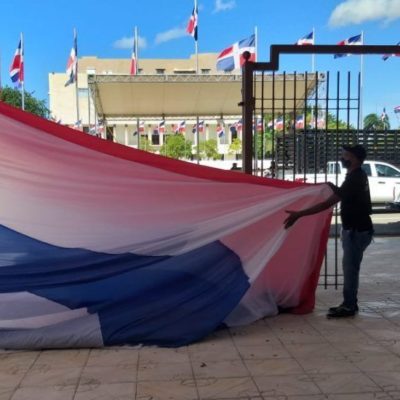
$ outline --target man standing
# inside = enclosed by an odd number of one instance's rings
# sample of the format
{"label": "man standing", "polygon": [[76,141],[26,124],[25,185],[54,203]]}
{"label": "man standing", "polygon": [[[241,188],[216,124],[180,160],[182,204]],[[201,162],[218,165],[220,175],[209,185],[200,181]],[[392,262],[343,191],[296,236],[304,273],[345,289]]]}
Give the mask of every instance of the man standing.
{"label": "man standing", "polygon": [[372,241],[373,227],[370,215],[372,211],[368,181],[367,174],[360,168],[366,157],[366,151],[362,145],[344,146],[341,160],[343,167],[349,170],[342,185],[338,187],[330,183],[333,193],[327,200],[305,209],[297,211],[287,210],[288,216],[284,223],[286,229],[290,227],[301,217],[318,213],[331,207],[341,201],[342,238],[343,256],[342,262],[344,279],[343,296],[343,301],[341,305],[330,308],[327,316],[331,318],[337,318],[353,316],[358,312],[357,295],[358,291],[360,266],[364,251]]}

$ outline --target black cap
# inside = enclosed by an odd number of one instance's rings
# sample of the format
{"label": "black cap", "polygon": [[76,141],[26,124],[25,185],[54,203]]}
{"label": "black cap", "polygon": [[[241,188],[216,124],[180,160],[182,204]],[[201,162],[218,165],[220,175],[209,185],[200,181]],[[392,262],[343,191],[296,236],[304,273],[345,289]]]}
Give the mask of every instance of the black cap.
{"label": "black cap", "polygon": [[367,154],[365,148],[361,145],[356,145],[352,146],[343,146],[343,149],[348,152],[352,154],[357,157],[358,160],[362,162],[366,159]]}

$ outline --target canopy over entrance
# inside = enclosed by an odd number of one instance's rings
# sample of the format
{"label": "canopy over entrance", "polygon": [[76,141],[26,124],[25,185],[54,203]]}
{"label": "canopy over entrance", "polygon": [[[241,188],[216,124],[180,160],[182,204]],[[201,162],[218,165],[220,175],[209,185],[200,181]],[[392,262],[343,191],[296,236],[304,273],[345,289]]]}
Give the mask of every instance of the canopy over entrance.
{"label": "canopy over entrance", "polygon": [[[243,109],[239,105],[242,99],[242,75],[135,75],[90,75],[87,80],[94,100],[97,113],[104,118],[160,117],[219,116],[240,115]],[[264,108],[267,112],[273,108],[275,113],[281,112],[285,109],[302,109],[306,96],[312,93],[318,82],[323,82],[324,75],[308,74],[301,74],[289,75],[266,75],[257,77],[256,86],[256,93],[263,93],[265,101]]]}

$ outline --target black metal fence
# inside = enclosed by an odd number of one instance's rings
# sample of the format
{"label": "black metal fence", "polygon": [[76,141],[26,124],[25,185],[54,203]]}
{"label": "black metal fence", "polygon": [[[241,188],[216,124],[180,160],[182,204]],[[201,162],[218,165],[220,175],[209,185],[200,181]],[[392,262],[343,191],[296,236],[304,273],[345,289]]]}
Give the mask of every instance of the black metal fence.
{"label": "black metal fence", "polygon": [[[394,46],[307,46],[277,45],[271,47],[271,61],[263,63],[246,61],[243,71],[242,101],[243,109],[243,172],[255,174],[263,173],[266,168],[263,163],[266,157],[271,159],[274,166],[273,175],[285,179],[290,175],[292,179],[302,174],[315,174],[326,171],[327,161],[339,161],[342,145],[359,143],[365,146],[371,158],[400,165],[400,158],[398,132],[391,130],[363,130],[362,99],[362,84],[360,74],[320,72],[290,73],[277,73],[280,54],[347,54],[395,54],[399,50]],[[332,285],[336,287],[341,284],[341,274],[338,267],[339,251],[339,231],[337,215],[333,222],[334,241],[329,247],[330,254],[326,254],[325,263],[321,277],[321,283],[326,287]]]}

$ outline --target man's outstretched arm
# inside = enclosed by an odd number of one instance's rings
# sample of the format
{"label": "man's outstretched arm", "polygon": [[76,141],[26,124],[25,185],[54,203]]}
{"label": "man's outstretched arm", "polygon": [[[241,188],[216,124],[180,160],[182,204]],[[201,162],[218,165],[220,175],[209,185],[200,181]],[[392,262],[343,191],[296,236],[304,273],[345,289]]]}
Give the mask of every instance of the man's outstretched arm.
{"label": "man's outstretched arm", "polygon": [[322,202],[318,203],[311,207],[296,211],[290,210],[286,210],[284,211],[290,215],[284,220],[285,229],[287,229],[293,225],[298,219],[304,216],[316,214],[329,208],[337,203],[342,199],[338,195],[332,194],[328,199]]}

